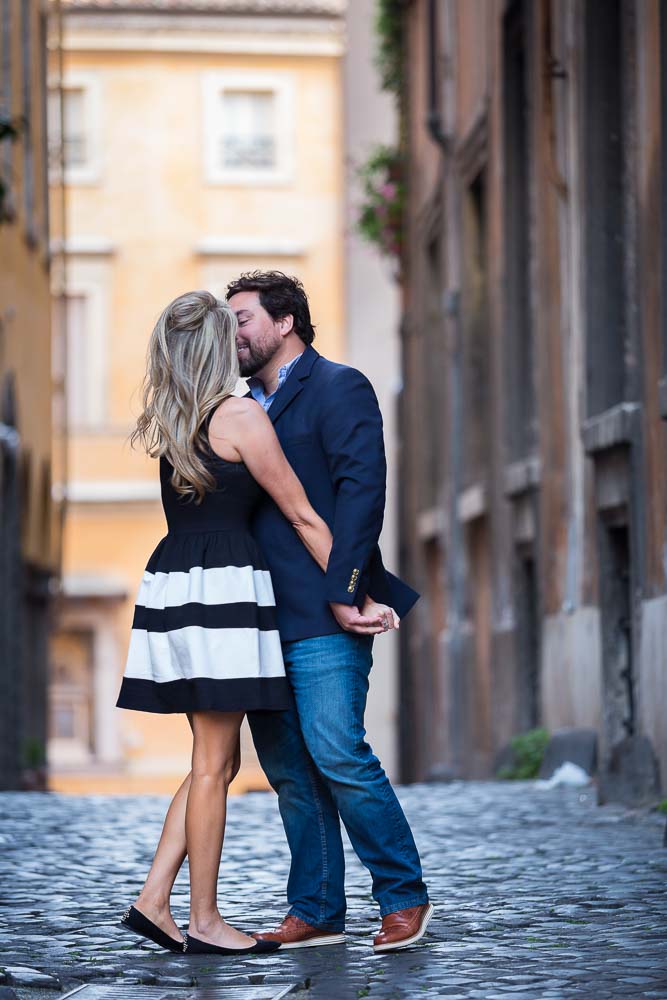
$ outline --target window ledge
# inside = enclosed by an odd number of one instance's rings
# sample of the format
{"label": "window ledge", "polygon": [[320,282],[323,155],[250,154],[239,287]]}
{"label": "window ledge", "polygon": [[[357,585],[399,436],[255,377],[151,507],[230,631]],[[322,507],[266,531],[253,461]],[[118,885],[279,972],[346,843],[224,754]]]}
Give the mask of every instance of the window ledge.
{"label": "window ledge", "polygon": [[466,523],[473,521],[485,515],[487,511],[487,491],[485,486],[480,483],[476,483],[464,490],[458,495],[457,504],[457,513],[460,521]]}
{"label": "window ledge", "polygon": [[215,169],[211,167],[206,171],[205,184],[215,187],[219,186],[245,188],[249,187],[272,188],[284,188],[294,184],[294,173],[290,170],[277,170],[255,171],[250,169],[242,170],[231,170]]}
{"label": "window ledge", "polygon": [[[68,502],[76,504],[105,504],[158,502],[160,498],[160,483],[156,480],[139,480],[79,481],[69,481],[64,489],[64,497]],[[53,499],[60,499],[56,494]]]}
{"label": "window ledge", "polygon": [[426,542],[442,536],[445,531],[446,521],[445,512],[441,506],[434,506],[420,512],[417,517],[417,533],[420,540]]}
{"label": "window ledge", "polygon": [[195,253],[201,256],[274,256],[300,257],[306,253],[306,245],[300,241],[276,239],[271,237],[263,238],[229,237],[206,237],[198,242],[195,246]]}
{"label": "window ledge", "polygon": [[65,574],[62,583],[62,593],[63,597],[74,600],[91,599],[97,600],[101,599],[108,600],[125,600],[128,595],[128,589],[124,580],[115,577],[81,573],[83,574]]}
{"label": "window ledge", "polygon": [[517,497],[539,488],[541,480],[541,465],[539,457],[531,456],[506,465],[504,475],[504,492],[507,497]]}
{"label": "window ledge", "polygon": [[65,240],[58,238],[51,241],[50,252],[55,255],[63,253],[68,255],[85,256],[111,256],[117,252],[117,245],[112,241],[104,237],[84,236]]}
{"label": "window ledge", "polygon": [[599,453],[621,445],[630,445],[635,441],[641,404],[635,403],[622,403],[596,416],[585,421],[582,426],[582,436],[585,449],[589,454]]}

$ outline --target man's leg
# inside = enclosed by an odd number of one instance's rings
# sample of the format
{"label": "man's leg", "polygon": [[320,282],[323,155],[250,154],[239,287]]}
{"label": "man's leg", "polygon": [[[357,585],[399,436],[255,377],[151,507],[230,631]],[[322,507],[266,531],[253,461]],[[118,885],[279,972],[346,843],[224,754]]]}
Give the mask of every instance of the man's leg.
{"label": "man's leg", "polygon": [[422,877],[420,860],[409,825],[386,775],[365,739],[364,716],[372,657],[372,637],[341,633],[287,644],[288,673],[293,690],[305,743],[316,766],[325,780],[357,854],[372,875],[373,893],[383,915],[427,903],[428,895]]}
{"label": "man's leg", "polygon": [[256,712],[247,714],[260,763],[279,799],[279,807],[292,858],[287,890],[290,912],[313,927],[333,931],[343,931],[345,922],[344,858],[339,816],[331,795],[314,766],[303,739],[296,709],[293,703],[286,712]]}

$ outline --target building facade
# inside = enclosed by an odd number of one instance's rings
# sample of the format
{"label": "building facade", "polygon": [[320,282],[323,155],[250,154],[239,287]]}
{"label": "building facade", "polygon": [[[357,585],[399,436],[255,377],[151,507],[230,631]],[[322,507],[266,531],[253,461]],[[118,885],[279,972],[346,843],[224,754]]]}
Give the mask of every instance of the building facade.
{"label": "building facade", "polygon": [[[395,103],[389,94],[383,93],[373,57],[376,47],[374,32],[376,0],[355,0],[347,6],[344,72],[345,143],[347,171],[346,182],[345,279],[345,362],[364,372],[372,381],[383,416],[387,472],[387,489],[384,524],[380,542],[385,564],[396,572],[398,564],[396,413],[400,367],[400,289],[391,263],[381,258],[376,249],[365,243],[356,228],[362,194],[358,171],[377,146],[396,144],[398,125]],[[398,704],[399,683],[398,670],[399,635],[393,632],[375,641],[365,724],[370,744],[391,778],[399,775]]]}
{"label": "building facade", "polygon": [[[120,711],[114,708],[129,640],[135,594],[148,556],[165,531],[156,464],[128,446],[128,435],[138,414],[147,340],[158,314],[176,295],[201,286],[223,296],[227,282],[242,271],[275,267],[301,276],[310,295],[319,351],[337,360],[343,359],[343,196],[341,68],[344,5],[338,0],[318,2],[136,1],[119,5],[112,0],[65,0],[63,145],[65,150],[67,295],[70,445],[63,595],[52,663],[51,784],[56,789],[105,791],[173,791],[189,766],[191,739],[186,719]],[[235,787],[263,786],[246,737],[243,770]]]}
{"label": "building facade", "polygon": [[657,0],[417,0],[404,5],[404,124],[409,192],[404,281],[401,507],[405,570],[425,596],[408,623],[402,680],[407,719],[403,747],[405,778],[486,777],[512,736],[538,726],[595,730],[603,795],[643,800],[667,788],[667,94],[667,11]]}
{"label": "building facade", "polygon": [[[50,253],[50,235],[62,222],[62,213],[49,216],[48,156],[58,157],[57,145],[49,145],[46,128],[47,77],[51,77],[54,95],[58,95],[60,14],[57,2],[48,6],[36,0],[4,0],[0,6],[0,412],[0,788],[44,787],[47,729],[47,668],[51,605],[60,570],[62,503],[52,497],[52,488],[61,478],[65,427],[62,418],[62,377],[54,379],[52,366],[51,281],[58,264]],[[62,203],[62,189],[56,186],[53,195],[55,209]]]}

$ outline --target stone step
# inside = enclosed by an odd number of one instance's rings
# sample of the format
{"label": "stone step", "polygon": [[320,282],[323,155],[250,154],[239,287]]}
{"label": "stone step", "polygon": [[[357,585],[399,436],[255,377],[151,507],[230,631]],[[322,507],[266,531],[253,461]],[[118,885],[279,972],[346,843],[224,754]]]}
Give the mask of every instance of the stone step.
{"label": "stone step", "polygon": [[90,984],[81,986],[63,995],[59,1000],[132,1000],[280,1000],[295,989],[295,983],[287,986],[269,985],[228,985],[221,987],[174,987],[142,986],[134,984]]}

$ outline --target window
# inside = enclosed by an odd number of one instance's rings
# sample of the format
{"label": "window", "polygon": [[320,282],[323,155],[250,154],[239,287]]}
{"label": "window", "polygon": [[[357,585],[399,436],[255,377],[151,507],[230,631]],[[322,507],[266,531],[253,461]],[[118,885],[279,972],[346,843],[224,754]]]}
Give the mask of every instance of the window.
{"label": "window", "polygon": [[221,116],[222,123],[221,164],[224,169],[274,169],[276,164],[275,107],[275,93],[268,91],[230,91],[222,91],[221,98],[222,103]]}
{"label": "window", "polygon": [[426,265],[428,276],[427,293],[424,304],[424,346],[431,363],[424,366],[423,377],[422,418],[431,431],[425,435],[424,444],[427,474],[424,478],[422,487],[425,491],[424,504],[429,507],[436,507],[439,502],[441,487],[445,478],[444,457],[446,453],[445,437],[447,424],[446,395],[443,391],[442,379],[446,363],[444,355],[446,341],[443,328],[443,231],[442,211],[439,206],[433,213],[439,222],[431,231],[426,250]]}
{"label": "window", "polygon": [[72,739],[76,738],[75,712],[74,706],[70,704],[55,706],[53,712],[53,736],[57,738]]}
{"label": "window", "polygon": [[206,179],[212,183],[257,184],[287,183],[292,172],[292,93],[290,81],[282,76],[236,75],[212,73],[204,76],[204,102],[205,170]]}
{"label": "window", "polygon": [[95,294],[92,289],[86,292],[68,293],[66,297],[67,351],[67,415],[69,427],[75,430],[92,430],[104,424],[106,413],[106,388],[102,348],[96,327],[92,320],[95,313]]}
{"label": "window", "polygon": [[60,181],[62,130],[62,114],[61,91],[55,86],[49,85],[47,108],[48,159],[50,179],[55,183]]}
{"label": "window", "polygon": [[86,295],[68,295],[66,299],[66,314],[69,370],[67,381],[67,405],[68,423],[72,428],[87,424],[86,416],[89,416],[88,395],[86,384],[86,363],[87,347],[85,338],[87,325],[88,304]]}
{"label": "window", "polygon": [[51,641],[49,697],[50,707],[49,734],[49,756],[56,765],[85,764],[91,759],[93,750],[94,720],[93,666],[94,660],[94,633],[88,629],[63,629],[54,634]]}
{"label": "window", "polygon": [[120,661],[120,651],[117,647],[117,609],[125,594],[111,578],[94,573],[64,577],[63,594],[49,646],[49,730],[48,756],[52,768],[84,767],[100,763],[117,764],[120,757],[117,722],[106,707],[116,688]]}
{"label": "window", "polygon": [[65,179],[68,184],[77,185],[95,184],[99,182],[101,173],[100,144],[101,106],[99,81],[94,74],[77,73],[67,75],[62,88],[62,105],[59,90],[52,89],[49,96],[50,165],[54,182],[58,178],[61,150],[65,169]]}
{"label": "window", "polygon": [[585,73],[585,113],[584,146],[586,223],[585,227],[587,359],[587,406],[589,418],[601,414],[624,400],[628,309],[625,269],[625,214],[626,178],[624,151],[628,146],[627,106],[624,101],[625,75],[624,58],[623,5],[622,0],[591,0],[584,6],[586,46]]}
{"label": "window", "polygon": [[527,12],[523,0],[515,0],[506,13],[503,24],[503,124],[505,259],[506,288],[504,336],[505,340],[509,454],[512,461],[527,457],[534,449],[536,438],[536,403],[533,382],[533,341],[530,308],[531,283],[529,226],[530,166],[529,118],[527,69],[526,20]]}
{"label": "window", "polygon": [[465,252],[462,291],[463,296],[462,309],[463,322],[462,332],[463,397],[467,439],[465,451],[465,486],[469,487],[484,483],[488,474],[490,353],[488,309],[487,226],[487,184],[486,171],[483,167],[466,188],[463,203],[463,231]]}
{"label": "window", "polygon": [[63,149],[65,168],[78,167],[85,165],[88,159],[87,140],[85,128],[85,92],[82,87],[65,89],[63,95]]}
{"label": "window", "polygon": [[53,393],[52,391],[52,423],[54,436],[59,439],[66,434],[66,397],[67,349],[66,345],[67,331],[67,300],[63,295],[61,290],[52,294],[51,329],[52,333],[51,341],[52,360],[51,364]]}

